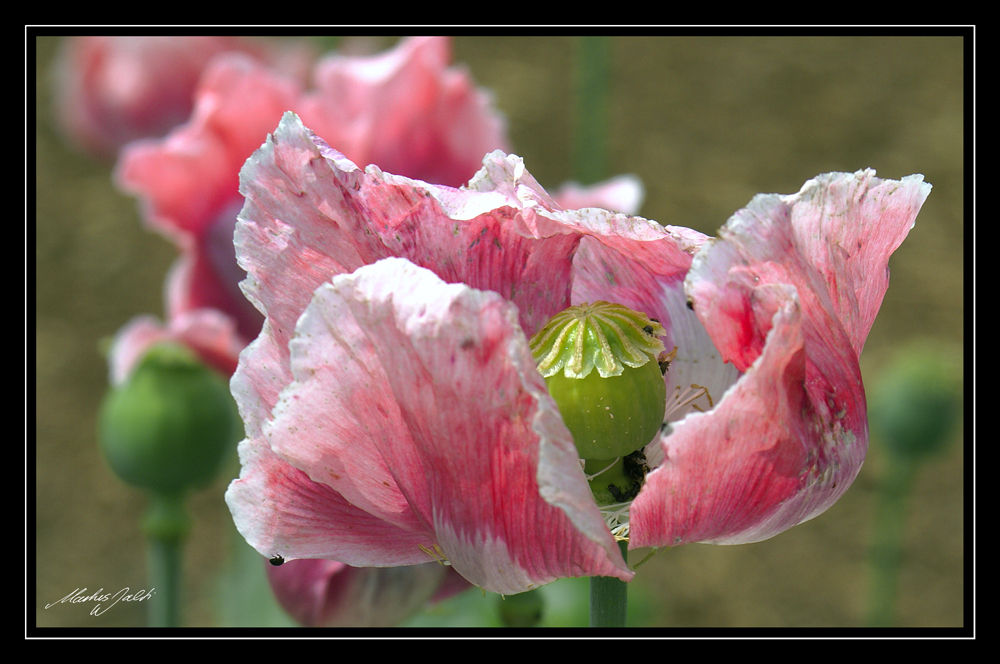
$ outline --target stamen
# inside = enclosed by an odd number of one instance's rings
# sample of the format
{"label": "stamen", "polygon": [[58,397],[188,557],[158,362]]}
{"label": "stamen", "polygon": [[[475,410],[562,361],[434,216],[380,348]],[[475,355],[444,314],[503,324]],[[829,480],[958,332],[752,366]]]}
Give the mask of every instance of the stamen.
{"label": "stamen", "polygon": [[632,501],[602,506],[601,511],[606,524],[617,541],[627,541],[629,533],[629,511]]}
{"label": "stamen", "polygon": [[[708,391],[705,387],[694,384],[692,384],[692,388],[696,388],[703,391],[705,396],[709,403],[709,409],[714,408],[714,401]],[[703,412],[697,405],[692,407],[700,411],[698,412]]]}
{"label": "stamen", "polygon": [[692,403],[704,396],[707,400],[709,405],[709,409],[714,408],[714,401],[711,396],[706,387],[695,384],[691,384],[689,388],[675,387],[675,395],[673,399],[668,399],[667,407],[665,415],[665,421],[670,421],[682,419],[687,413],[684,409],[689,406],[693,409],[701,412],[705,412],[702,408]]}
{"label": "stamen", "polygon": [[433,551],[422,544],[418,544],[418,548],[432,558],[442,566],[450,566],[450,563],[444,555],[439,545],[435,544],[433,546]]}

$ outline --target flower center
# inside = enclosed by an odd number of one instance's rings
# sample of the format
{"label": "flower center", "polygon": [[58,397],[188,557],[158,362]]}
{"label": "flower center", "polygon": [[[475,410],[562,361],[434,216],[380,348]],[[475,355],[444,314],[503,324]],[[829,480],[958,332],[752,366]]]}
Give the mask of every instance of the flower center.
{"label": "flower center", "polygon": [[645,456],[644,449],[640,449],[626,456],[607,462],[581,459],[588,480],[607,526],[617,540],[627,540],[629,532],[629,513],[632,500],[636,497],[644,482],[646,474],[650,469]]}
{"label": "flower center", "polygon": [[632,500],[638,493],[648,469],[643,449],[661,429],[666,406],[666,389],[663,373],[673,355],[666,355],[660,337],[667,334],[659,322],[622,305],[600,301],[568,308],[553,317],[530,341],[531,349],[549,389],[572,436],[596,501],[602,508],[612,530],[623,525],[627,534],[627,510]]}

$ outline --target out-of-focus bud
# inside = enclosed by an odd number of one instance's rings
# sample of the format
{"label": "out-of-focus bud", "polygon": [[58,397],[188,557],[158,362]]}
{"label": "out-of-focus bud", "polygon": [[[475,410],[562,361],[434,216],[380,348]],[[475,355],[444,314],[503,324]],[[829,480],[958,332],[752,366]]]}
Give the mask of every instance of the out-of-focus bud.
{"label": "out-of-focus bud", "polygon": [[497,603],[498,613],[502,624],[506,627],[537,627],[543,618],[544,599],[538,589],[527,592],[497,597]]}
{"label": "out-of-focus bud", "polygon": [[99,417],[99,440],[104,456],[114,472],[127,483],[161,494],[177,494],[210,481],[218,470],[225,452],[234,443],[240,432],[235,406],[226,382],[221,376],[201,363],[189,349],[173,344],[160,344],[150,348],[126,380],[108,393],[102,405]]}
{"label": "out-of-focus bud", "polygon": [[869,422],[872,433],[894,454],[916,459],[938,452],[947,443],[948,435],[961,416],[962,396],[961,392],[962,368],[960,352],[937,343],[920,342],[902,350],[893,362],[869,391]]}

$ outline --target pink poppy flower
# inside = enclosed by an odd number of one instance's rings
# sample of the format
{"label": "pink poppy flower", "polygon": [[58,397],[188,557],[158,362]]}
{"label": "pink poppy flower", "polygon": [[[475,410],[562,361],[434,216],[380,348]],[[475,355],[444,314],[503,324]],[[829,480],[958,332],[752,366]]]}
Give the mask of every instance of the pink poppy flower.
{"label": "pink poppy flower", "polygon": [[394,626],[413,616],[430,603],[444,599],[471,586],[449,568],[436,563],[394,568],[354,568],[332,560],[298,559],[276,566],[268,565],[267,576],[277,601],[300,625],[308,627],[383,627]]}
{"label": "pink poppy flower", "polygon": [[136,141],[124,149],[115,172],[120,187],[141,197],[147,222],[176,243],[183,253],[170,274],[167,291],[169,317],[201,308],[215,308],[235,318],[239,333],[248,340],[256,336],[263,319],[239,292],[238,282],[244,277],[235,260],[232,240],[236,217],[243,202],[239,192],[238,170],[288,110],[299,112],[324,138],[360,164],[373,163],[410,177],[457,186],[476,173],[484,153],[506,147],[503,120],[491,106],[488,94],[477,88],[464,70],[449,66],[450,42],[445,38],[428,37],[402,40],[397,47],[381,55],[361,57],[328,56],[317,63],[314,73],[317,88],[305,91],[295,78],[283,75],[250,57],[228,53],[213,60],[200,82],[191,119],[162,140]]}
{"label": "pink poppy flower", "polygon": [[57,118],[66,136],[80,147],[100,157],[113,157],[122,146],[133,140],[163,136],[171,129],[187,120],[194,105],[194,93],[202,72],[212,58],[226,51],[238,51],[285,67],[290,72],[300,68],[312,56],[301,48],[295,50],[279,49],[267,43],[233,37],[211,36],[80,36],[65,39],[57,59],[54,78]]}
{"label": "pink poppy flower", "polygon": [[196,310],[179,315],[165,324],[152,316],[138,316],[129,321],[115,336],[109,348],[108,357],[110,373],[109,382],[114,386],[123,383],[137,363],[151,346],[164,342],[172,342],[186,347],[193,351],[204,364],[214,369],[224,376],[231,376],[236,369],[239,352],[244,348],[245,344],[237,334],[230,318],[214,310]]}
{"label": "pink poppy flower", "polygon": [[[564,210],[533,180],[518,157],[493,151],[466,188],[454,189],[357,167],[287,113],[274,135],[247,163],[241,175],[245,204],[236,233],[238,257],[248,273],[244,291],[267,318],[261,334],[244,352],[232,384],[248,436],[240,445],[242,472],[226,493],[236,525],[247,541],[265,556],[329,559],[372,568],[444,560],[470,582],[495,593],[514,594],[566,576],[633,577],[615,542],[628,536],[630,548],[698,542],[737,543],[768,538],[829,508],[850,485],[864,459],[868,435],[858,356],[886,289],[888,257],[906,235],[930,189],[919,176],[883,182],[870,171],[822,175],[791,196],[758,196],[723,227],[719,238],[599,209]],[[632,504],[602,511],[595,502],[573,443],[530,353],[527,340],[551,316],[574,303],[601,299],[623,304],[659,319],[676,354],[665,376],[668,398],[664,428],[644,449],[651,471]]]}

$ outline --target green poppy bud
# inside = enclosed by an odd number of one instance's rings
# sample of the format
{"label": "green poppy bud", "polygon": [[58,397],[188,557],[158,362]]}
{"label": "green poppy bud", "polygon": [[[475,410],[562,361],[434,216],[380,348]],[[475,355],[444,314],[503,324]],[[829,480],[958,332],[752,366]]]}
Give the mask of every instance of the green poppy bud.
{"label": "green poppy bud", "polygon": [[659,337],[666,333],[658,322],[622,305],[599,301],[571,307],[553,317],[530,341],[533,355],[582,458],[588,460],[609,460],[625,456],[642,448],[652,440],[663,422],[666,399],[665,383],[656,357],[665,348]]}
{"label": "green poppy bud", "polygon": [[870,388],[869,399],[869,423],[873,434],[894,454],[915,459],[919,459],[940,451],[949,440],[949,435],[961,416],[962,397],[961,392],[962,368],[960,353],[942,344],[916,343],[901,350],[896,359]]}
{"label": "green poppy bud", "polygon": [[172,344],[161,344],[150,349],[124,383],[112,389],[103,402],[99,418],[99,437],[102,450],[109,465],[116,474],[129,484],[161,493],[177,493],[187,488],[206,483],[216,474],[225,452],[239,436],[235,405],[225,380],[198,360],[188,349]]}

